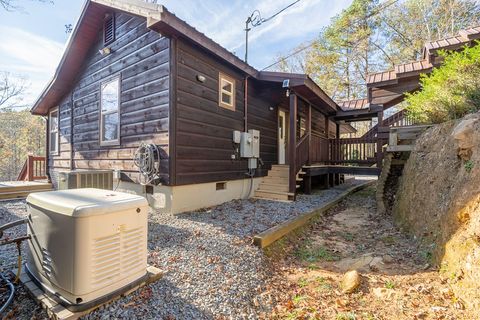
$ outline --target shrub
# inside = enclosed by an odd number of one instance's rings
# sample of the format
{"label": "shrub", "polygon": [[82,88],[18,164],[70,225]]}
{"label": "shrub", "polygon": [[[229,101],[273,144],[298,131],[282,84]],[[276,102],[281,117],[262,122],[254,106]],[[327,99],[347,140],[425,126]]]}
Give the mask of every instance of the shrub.
{"label": "shrub", "polygon": [[444,61],[441,67],[435,68],[429,75],[423,74],[420,79],[422,90],[415,93],[406,95],[407,107],[408,114],[418,122],[423,123],[439,123],[454,119],[459,119],[468,113],[477,112],[480,108],[480,61],[480,44],[478,43],[472,47],[466,47],[460,52],[449,52],[443,51],[439,54],[443,57]]}

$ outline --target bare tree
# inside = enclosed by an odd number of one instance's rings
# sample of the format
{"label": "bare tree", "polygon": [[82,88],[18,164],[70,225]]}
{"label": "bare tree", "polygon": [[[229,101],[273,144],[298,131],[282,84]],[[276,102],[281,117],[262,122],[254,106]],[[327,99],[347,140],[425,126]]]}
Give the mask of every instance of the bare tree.
{"label": "bare tree", "polygon": [[25,90],[25,80],[22,78],[12,76],[10,73],[0,71],[0,109],[6,109],[14,107],[18,107],[18,104],[21,99],[23,94]]}

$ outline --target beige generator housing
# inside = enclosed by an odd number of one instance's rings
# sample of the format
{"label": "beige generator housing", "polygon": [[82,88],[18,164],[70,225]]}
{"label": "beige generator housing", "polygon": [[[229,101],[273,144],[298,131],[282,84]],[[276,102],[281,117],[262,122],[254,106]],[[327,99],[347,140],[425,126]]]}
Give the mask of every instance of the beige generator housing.
{"label": "beige generator housing", "polygon": [[89,308],[127,290],[146,276],[147,258],[147,230],[148,202],[141,196],[106,190],[86,188],[29,194],[27,201],[29,217],[28,232],[31,237],[29,244],[29,254],[27,264],[27,270],[30,277],[46,291],[55,294],[71,310],[80,310]]}

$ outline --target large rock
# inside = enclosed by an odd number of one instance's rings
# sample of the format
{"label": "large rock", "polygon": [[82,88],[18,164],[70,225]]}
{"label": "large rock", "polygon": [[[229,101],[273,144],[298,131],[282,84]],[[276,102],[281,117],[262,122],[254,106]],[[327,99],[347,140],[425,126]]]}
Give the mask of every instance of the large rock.
{"label": "large rock", "polygon": [[357,270],[353,270],[344,274],[341,284],[343,294],[344,293],[352,293],[360,286],[361,282],[361,277]]}
{"label": "large rock", "polygon": [[393,211],[396,220],[407,230],[419,238],[425,246],[423,250],[432,258],[429,263],[441,269],[448,275],[457,275],[452,286],[455,296],[464,301],[466,308],[475,313],[470,319],[480,319],[480,183],[480,113],[469,115],[462,119],[441,124],[428,129],[417,140],[403,171],[403,175],[400,180]]}
{"label": "large rock", "polygon": [[477,118],[468,118],[470,119],[465,119],[461,121],[457,124],[453,130],[452,134],[451,134],[454,139],[457,146],[457,152],[458,156],[464,160],[470,160],[472,153],[472,149],[475,145],[474,141],[473,136],[475,132],[475,124],[480,120]]}

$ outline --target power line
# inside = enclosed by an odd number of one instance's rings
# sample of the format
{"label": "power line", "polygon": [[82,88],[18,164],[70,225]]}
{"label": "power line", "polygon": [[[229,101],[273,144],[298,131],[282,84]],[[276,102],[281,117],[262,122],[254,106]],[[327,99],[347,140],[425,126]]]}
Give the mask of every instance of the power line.
{"label": "power line", "polygon": [[[264,19],[265,18],[261,18],[260,12],[259,10],[255,10],[247,20],[250,19],[250,21],[253,27],[259,26],[260,25],[271,20],[277,16],[281,13],[294,5],[299,2],[300,2],[300,0],[296,0],[280,10],[279,11],[268,18]],[[257,14],[256,16],[254,15]]]}
{"label": "power line", "polygon": [[[309,44],[280,59],[269,65],[259,71],[263,71],[272,67],[292,57],[293,56],[298,54],[315,45],[317,39],[309,40]],[[364,17],[363,19],[367,19],[372,17],[378,14],[389,7],[398,2],[400,1],[398,0],[393,0],[388,3],[384,5],[379,5],[378,9],[375,11]],[[360,19],[357,19],[359,20],[349,22],[349,26],[356,22],[360,21]]]}
{"label": "power line", "polygon": [[274,14],[266,19],[261,17],[261,12],[257,9],[255,9],[247,19],[245,22],[245,62],[247,62],[248,56],[248,34],[251,29],[250,27],[249,29],[249,23],[253,29],[254,26],[255,27],[260,26],[260,25],[273,19],[280,14],[297,3],[301,1],[300,0],[296,0],[285,7],[278,11]]}

